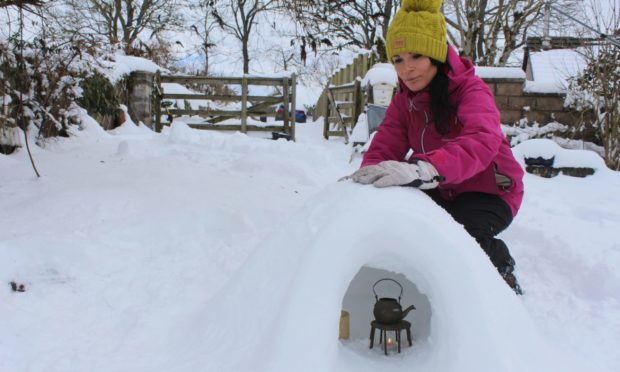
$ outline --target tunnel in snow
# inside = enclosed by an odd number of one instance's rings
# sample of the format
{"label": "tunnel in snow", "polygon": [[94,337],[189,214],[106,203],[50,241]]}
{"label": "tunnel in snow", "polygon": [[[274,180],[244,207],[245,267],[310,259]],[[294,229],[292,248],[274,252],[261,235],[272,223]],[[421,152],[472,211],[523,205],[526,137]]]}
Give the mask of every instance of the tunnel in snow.
{"label": "tunnel in snow", "polygon": [[[387,367],[396,371],[521,371],[579,370],[579,363],[551,347],[541,336],[519,298],[505,284],[477,244],[451,217],[418,189],[404,188],[380,189],[348,183],[339,183],[328,187],[289,217],[279,232],[265,240],[230,279],[226,286],[205,304],[204,309],[187,322],[187,336],[193,340],[195,348],[188,351],[188,363],[177,370],[238,371],[374,371]],[[414,345],[400,354],[384,355],[378,351],[367,349],[373,300],[372,282],[384,274],[403,281],[404,289],[403,305],[413,302],[418,309],[406,318],[413,323]],[[351,313],[351,339],[346,342],[338,340],[340,316],[343,307]],[[209,365],[191,365],[192,353],[208,354]]]}
{"label": "tunnel in snow", "polygon": [[[408,313],[404,319],[412,323],[411,331],[413,342],[417,344],[428,341],[430,333],[431,306],[427,296],[420,292],[416,285],[403,274],[364,265],[355,275],[346,291],[342,304],[342,309],[348,313],[349,323],[349,339],[345,343],[363,340],[366,346],[369,340],[370,324],[374,317],[372,311],[376,302],[373,290],[373,285],[379,297],[399,298],[403,309],[410,305],[414,305],[415,309]],[[379,281],[385,278],[392,279],[398,282],[403,287],[402,294],[398,285],[390,281]]]}

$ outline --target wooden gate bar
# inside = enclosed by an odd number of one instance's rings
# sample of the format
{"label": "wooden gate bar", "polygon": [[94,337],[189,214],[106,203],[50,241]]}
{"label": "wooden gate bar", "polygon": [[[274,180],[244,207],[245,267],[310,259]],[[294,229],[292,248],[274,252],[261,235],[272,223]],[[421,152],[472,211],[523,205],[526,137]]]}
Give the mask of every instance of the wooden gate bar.
{"label": "wooden gate bar", "polygon": [[[241,109],[227,110],[223,108],[206,108],[194,109],[190,106],[189,108],[165,108],[167,114],[175,116],[186,115],[198,115],[204,118],[208,118],[206,124],[191,124],[190,126],[202,129],[225,130],[239,130],[245,133],[249,131],[272,131],[284,133],[289,139],[295,140],[296,79],[295,75],[280,77],[265,77],[246,75],[242,77],[173,76],[163,75],[158,70],[156,74],[153,101],[154,113],[157,132],[162,130],[162,103],[166,100],[182,100],[186,101],[205,100],[227,102],[241,101]],[[193,84],[236,84],[241,85],[241,95],[221,94],[217,95],[201,94],[173,93],[167,94],[162,87],[162,83]],[[283,125],[248,125],[248,116],[252,115],[264,117],[272,117],[277,115],[273,105],[284,104]],[[249,95],[249,85],[270,86],[282,86],[282,96],[272,96]],[[231,118],[240,118],[240,124],[215,125],[214,124]]]}

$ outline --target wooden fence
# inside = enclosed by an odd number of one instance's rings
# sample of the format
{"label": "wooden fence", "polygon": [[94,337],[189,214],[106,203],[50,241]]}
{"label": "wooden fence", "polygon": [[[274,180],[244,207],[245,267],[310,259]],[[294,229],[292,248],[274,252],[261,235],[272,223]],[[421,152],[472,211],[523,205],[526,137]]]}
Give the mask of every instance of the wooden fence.
{"label": "wooden fence", "polygon": [[[289,77],[255,77],[249,76],[235,77],[180,76],[162,75],[158,72],[155,78],[154,104],[155,128],[159,132],[164,124],[162,120],[162,115],[169,115],[175,117],[186,115],[200,116],[205,122],[188,125],[196,129],[238,131],[245,133],[249,131],[274,132],[274,138],[279,137],[295,140],[295,124],[294,115],[296,103],[296,77],[294,73]],[[166,93],[161,83],[177,83],[183,85],[225,85],[239,85],[241,89],[241,95],[228,94],[224,95],[206,94],[188,94]],[[198,109],[193,108],[191,101],[203,100],[222,102],[241,102],[241,109],[227,109],[202,107]],[[280,104],[283,105],[282,119],[282,124],[266,125],[248,124],[248,117],[276,117],[276,109]],[[281,87],[282,94],[270,96],[249,95],[249,85]],[[168,100],[182,100],[188,102],[183,108],[175,107],[165,107],[161,104]],[[229,119],[239,119],[238,123],[217,124]]]}
{"label": "wooden fence", "polygon": [[363,111],[366,97],[361,88],[361,81],[373,63],[373,58],[365,54],[355,58],[352,63],[339,71],[330,78],[327,86],[317,101],[314,117],[324,116],[324,136],[327,140],[330,136],[343,136],[348,143],[348,131],[352,129],[355,125],[359,116]]}

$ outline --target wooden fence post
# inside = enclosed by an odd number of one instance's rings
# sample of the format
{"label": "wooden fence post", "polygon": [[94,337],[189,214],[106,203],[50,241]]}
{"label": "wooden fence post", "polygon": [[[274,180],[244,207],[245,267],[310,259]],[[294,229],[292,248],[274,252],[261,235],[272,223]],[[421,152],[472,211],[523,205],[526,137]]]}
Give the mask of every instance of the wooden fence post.
{"label": "wooden fence post", "polygon": [[354,120],[352,124],[352,128],[356,126],[356,121],[360,114],[362,113],[364,104],[363,99],[364,97],[361,91],[361,84],[360,80],[356,79],[354,85],[353,95],[354,97],[354,101],[353,116]]}
{"label": "wooden fence post", "polygon": [[283,119],[283,123],[284,131],[286,134],[289,130],[290,120],[290,105],[289,82],[289,78],[284,76],[283,81],[283,98],[284,102]]}
{"label": "wooden fence post", "polygon": [[162,96],[161,79],[161,71],[158,69],[155,75],[153,98],[154,98],[154,104],[152,108],[155,113],[155,128],[156,132],[162,132],[161,113],[161,100]]}
{"label": "wooden fence post", "polygon": [[325,96],[324,105],[324,126],[323,135],[326,140],[329,139],[329,127],[330,105],[328,92],[330,84],[328,82],[327,86],[324,91]]}
{"label": "wooden fence post", "polygon": [[293,114],[293,115],[290,132],[288,133],[293,141],[295,141],[295,137],[296,115],[296,75],[293,73],[291,77],[292,98]]}
{"label": "wooden fence post", "polygon": [[244,74],[242,80],[242,96],[241,123],[241,130],[243,133],[247,133],[247,104],[248,88],[247,75]]}

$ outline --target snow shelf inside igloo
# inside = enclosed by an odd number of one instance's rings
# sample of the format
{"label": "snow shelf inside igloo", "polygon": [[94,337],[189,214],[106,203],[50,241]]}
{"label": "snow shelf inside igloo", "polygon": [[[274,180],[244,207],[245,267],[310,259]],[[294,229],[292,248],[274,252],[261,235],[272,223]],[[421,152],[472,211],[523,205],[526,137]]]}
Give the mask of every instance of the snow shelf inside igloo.
{"label": "snow shelf inside igloo", "polygon": [[[370,323],[374,320],[373,311],[375,300],[372,286],[381,279],[386,278],[395,280],[402,285],[403,291],[400,303],[403,309],[412,304],[416,307],[404,318],[412,324],[411,331],[414,344],[426,341],[430,335],[431,313],[431,305],[427,296],[421,293],[416,285],[403,274],[366,266],[362,266],[350,283],[342,302],[342,309],[349,313],[349,340],[354,341],[364,339],[369,341]],[[375,287],[378,297],[389,297],[398,299],[400,289],[397,284],[391,281],[381,281]],[[378,336],[376,336],[375,344],[378,342]],[[405,337],[404,331],[401,337]]]}

